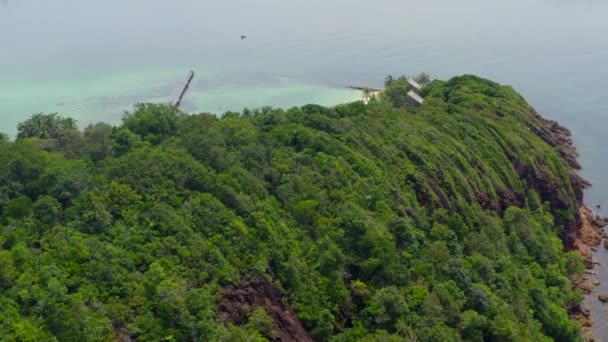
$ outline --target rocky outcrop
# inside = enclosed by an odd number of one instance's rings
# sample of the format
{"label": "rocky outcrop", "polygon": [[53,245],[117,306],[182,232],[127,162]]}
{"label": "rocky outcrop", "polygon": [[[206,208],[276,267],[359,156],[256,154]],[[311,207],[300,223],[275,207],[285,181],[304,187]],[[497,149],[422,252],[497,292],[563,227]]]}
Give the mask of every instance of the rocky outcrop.
{"label": "rocky outcrop", "polygon": [[583,258],[583,263],[588,271],[582,274],[573,276],[571,279],[575,286],[588,295],[592,293],[594,284],[590,281],[591,276],[595,274],[591,271],[594,267],[596,263],[593,257],[593,248],[600,244],[603,235],[602,226],[597,221],[590,210],[583,205],[578,212],[581,218],[581,224],[577,231],[577,236],[573,243],[572,247],[580,253]]}
{"label": "rocky outcrop", "polygon": [[577,159],[579,155],[574,145],[571,132],[566,128],[562,126],[556,121],[548,120],[544,118],[533,109],[532,110],[532,114],[540,123],[540,125],[533,125],[530,127],[532,131],[552,146],[560,148],[560,154],[565,161],[575,170],[580,170],[581,166]]}
{"label": "rocky outcrop", "polygon": [[[573,202],[578,209],[570,220],[556,222],[564,227],[560,235],[566,248],[578,251],[582,255],[585,267],[590,270],[597,264],[593,257],[596,247],[600,245],[604,236],[602,228],[608,223],[605,219],[594,215],[591,210],[584,205],[583,198],[584,189],[592,185],[576,172],[582,168],[577,159],[579,155],[574,145],[571,132],[554,121],[545,119],[532,108],[532,113],[537,122],[530,124],[530,129],[545,141],[558,150],[560,155],[571,168],[569,177],[575,197],[574,199],[567,198],[562,192],[540,177],[540,185],[540,193],[544,200],[549,200],[553,209],[565,209],[572,208]],[[591,330],[592,322],[589,309],[581,305],[570,308],[570,315],[579,321],[584,328],[586,337],[589,342],[594,340]],[[588,271],[580,275],[574,276],[572,280],[574,284],[585,293],[589,295],[595,286],[599,285],[599,281],[590,281],[593,272]],[[522,169],[520,175],[530,178],[528,170]],[[600,300],[608,300],[608,296],[600,296]]]}
{"label": "rocky outcrop", "polygon": [[[531,122],[529,126],[531,130],[549,144],[557,149],[560,155],[571,168],[570,177],[571,186],[575,196],[573,199],[569,198],[562,189],[558,189],[549,181],[541,176],[535,175],[537,179],[530,179],[530,175],[525,173],[530,170],[521,169],[520,175],[525,176],[531,181],[540,186],[541,197],[545,200],[550,200],[553,210],[568,210],[574,203],[575,207],[580,208],[573,216],[572,220],[564,219],[557,223],[565,228],[561,233],[561,237],[566,247],[570,249],[579,249],[581,239],[591,242],[591,247],[595,247],[602,242],[595,239],[589,240],[589,229],[583,229],[584,221],[584,216],[586,216],[586,222],[591,223],[595,226],[600,225],[599,221],[592,216],[590,209],[584,208],[583,199],[584,190],[591,185],[576,172],[582,168],[577,159],[579,155],[574,144],[571,132],[556,121],[548,120],[544,118],[532,108],[532,114],[536,122]],[[587,233],[586,237],[582,236]]]}
{"label": "rocky outcrop", "polygon": [[[605,225],[604,220],[594,215],[589,208],[582,206],[580,210],[581,223],[577,233],[577,238],[573,246],[583,257],[584,266],[589,270],[581,275],[573,277],[573,284],[587,295],[591,294],[594,286],[597,286],[601,283],[596,279],[590,280],[596,273],[592,270],[597,263],[594,259],[594,248],[601,244],[604,233],[602,229]],[[570,309],[571,315],[581,323],[584,329],[585,335],[588,341],[595,341],[591,328],[593,323],[588,312],[581,311],[578,309],[586,309],[581,305]]]}
{"label": "rocky outcrop", "polygon": [[271,331],[266,332],[266,337],[273,341],[281,342],[294,341],[312,341],[312,339],[305,329],[293,310],[287,307],[283,301],[281,291],[273,283],[257,277],[243,279],[240,284],[225,287],[223,293],[223,298],[220,304],[220,312],[225,321],[237,325],[243,325],[247,323],[252,312],[258,308],[264,308],[273,322]]}
{"label": "rocky outcrop", "polygon": [[595,263],[593,259],[593,248],[601,243],[603,235],[602,226],[595,218],[591,210],[584,206],[581,206],[579,213],[581,218],[581,222],[580,226],[577,230],[577,236],[572,247],[579,251],[583,257],[585,266],[588,269],[592,269]]}

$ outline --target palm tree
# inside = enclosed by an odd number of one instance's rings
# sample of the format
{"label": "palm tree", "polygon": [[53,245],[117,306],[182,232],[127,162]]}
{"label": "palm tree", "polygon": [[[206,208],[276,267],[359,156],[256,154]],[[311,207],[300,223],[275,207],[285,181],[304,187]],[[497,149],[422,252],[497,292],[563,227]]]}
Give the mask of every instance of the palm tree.
{"label": "palm tree", "polygon": [[363,101],[364,103],[368,103],[372,98],[372,90],[369,88],[363,88],[362,92],[363,94]]}
{"label": "palm tree", "polygon": [[18,124],[18,138],[22,138],[37,137],[46,138],[47,134],[45,127],[45,118],[43,114],[39,113],[40,114],[35,114],[29,119],[25,121]]}
{"label": "palm tree", "polygon": [[35,114],[29,119],[17,125],[18,133],[17,138],[21,139],[33,137],[37,137],[41,139],[60,139],[67,132],[77,129],[76,119],[68,118],[63,118],[56,113],[48,114],[38,113],[40,114]]}
{"label": "palm tree", "polygon": [[413,79],[423,87],[427,85],[431,82],[431,78],[430,75],[424,72],[423,72],[418,75],[418,76]]}

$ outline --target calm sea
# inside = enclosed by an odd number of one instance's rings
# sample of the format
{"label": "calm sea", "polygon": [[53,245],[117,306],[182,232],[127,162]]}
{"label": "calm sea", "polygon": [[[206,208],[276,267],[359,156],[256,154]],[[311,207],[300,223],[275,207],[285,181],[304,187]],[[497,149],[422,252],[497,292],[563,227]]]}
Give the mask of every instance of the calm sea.
{"label": "calm sea", "polygon": [[[573,131],[584,168],[583,174],[595,184],[586,197],[590,205],[602,204],[608,209],[608,163],[604,150],[608,145],[608,60],[608,2],[604,0],[430,0],[424,1],[402,0],[255,0],[164,0],[0,0],[0,131],[14,134],[16,124],[36,112],[58,112],[76,117],[82,126],[99,121],[118,122],[123,112],[139,101],[175,101],[180,85],[190,68],[196,71],[196,79],[184,102],[184,110],[219,112],[266,105],[289,106],[314,102],[326,105],[358,99],[360,95],[343,87],[347,85],[380,86],[386,74],[416,74],[424,70],[437,78],[448,78],[456,74],[473,73],[516,87],[544,116],[559,121]],[[608,307],[593,304],[593,311],[599,335],[608,336]],[[608,269],[604,269],[600,291],[608,292]]]}

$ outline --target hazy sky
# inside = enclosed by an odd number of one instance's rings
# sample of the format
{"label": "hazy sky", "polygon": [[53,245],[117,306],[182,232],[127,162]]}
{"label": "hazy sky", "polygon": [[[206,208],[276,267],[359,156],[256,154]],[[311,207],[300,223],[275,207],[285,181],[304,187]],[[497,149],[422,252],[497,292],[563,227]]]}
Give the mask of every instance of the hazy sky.
{"label": "hazy sky", "polygon": [[[437,0],[424,1],[396,0],[363,1],[359,0],[224,0],[220,1],[198,0],[51,0],[4,0],[0,5],[0,64],[33,63],[63,64],[67,60],[76,59],[85,64],[111,64],[119,61],[169,64],[176,59],[214,58],[242,51],[238,35],[247,34],[264,48],[284,48],[290,40],[295,48],[357,45],[360,41],[348,38],[368,35],[370,39],[392,38],[396,43],[406,36],[415,41],[417,37],[431,43],[440,42],[447,45],[462,44],[494,36],[498,39],[516,40],[516,35],[528,34],[524,42],[542,43],[548,40],[571,40],[586,39],[580,32],[596,30],[602,25],[608,8],[605,3],[597,1],[519,0],[500,1],[470,0],[453,1]],[[491,27],[502,26],[501,34]]]}

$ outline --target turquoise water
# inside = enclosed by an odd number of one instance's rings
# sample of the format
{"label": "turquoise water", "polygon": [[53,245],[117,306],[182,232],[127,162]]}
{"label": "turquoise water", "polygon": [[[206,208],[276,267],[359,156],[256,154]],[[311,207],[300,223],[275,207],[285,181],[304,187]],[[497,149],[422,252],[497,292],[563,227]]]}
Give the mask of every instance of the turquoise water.
{"label": "turquoise water", "polygon": [[[138,102],[159,102],[166,103],[175,102],[183,84],[185,76],[184,69],[162,68],[157,70],[130,71],[122,73],[104,73],[72,77],[8,82],[0,82],[0,116],[2,120],[1,128],[5,132],[14,132],[17,123],[23,120],[33,113],[44,112],[57,112],[75,117],[82,126],[99,121],[118,122],[125,111]],[[239,111],[246,107],[253,108],[269,105],[283,107],[313,103],[328,105],[356,100],[361,97],[361,93],[340,87],[333,87],[321,83],[317,84],[284,77],[278,78],[270,78],[257,84],[249,84],[244,80],[218,78],[215,74],[198,71],[197,77],[182,104],[182,109],[189,111],[202,111],[220,113],[230,110]],[[204,70],[201,66],[198,70]]]}
{"label": "turquoise water", "polygon": [[[116,122],[137,101],[173,102],[189,69],[195,69],[197,76],[184,102],[184,110],[220,112],[264,105],[289,106],[313,102],[327,105],[359,99],[358,93],[345,89],[344,84],[380,86],[386,74],[416,74],[424,70],[439,78],[448,78],[456,74],[475,73],[515,87],[545,116],[559,121],[573,131],[584,169],[582,174],[595,184],[586,194],[589,205],[601,204],[608,209],[608,163],[606,156],[608,117],[608,43],[608,2],[601,0],[473,0],[447,1],[379,0],[375,1],[347,0],[232,0],[218,1],[182,0],[163,1],[157,0],[0,0],[0,131],[14,133],[16,124],[37,112],[59,112],[74,116],[83,125],[98,121]],[[608,336],[608,307],[592,305],[599,335]],[[241,41],[240,34],[249,36]]]}

